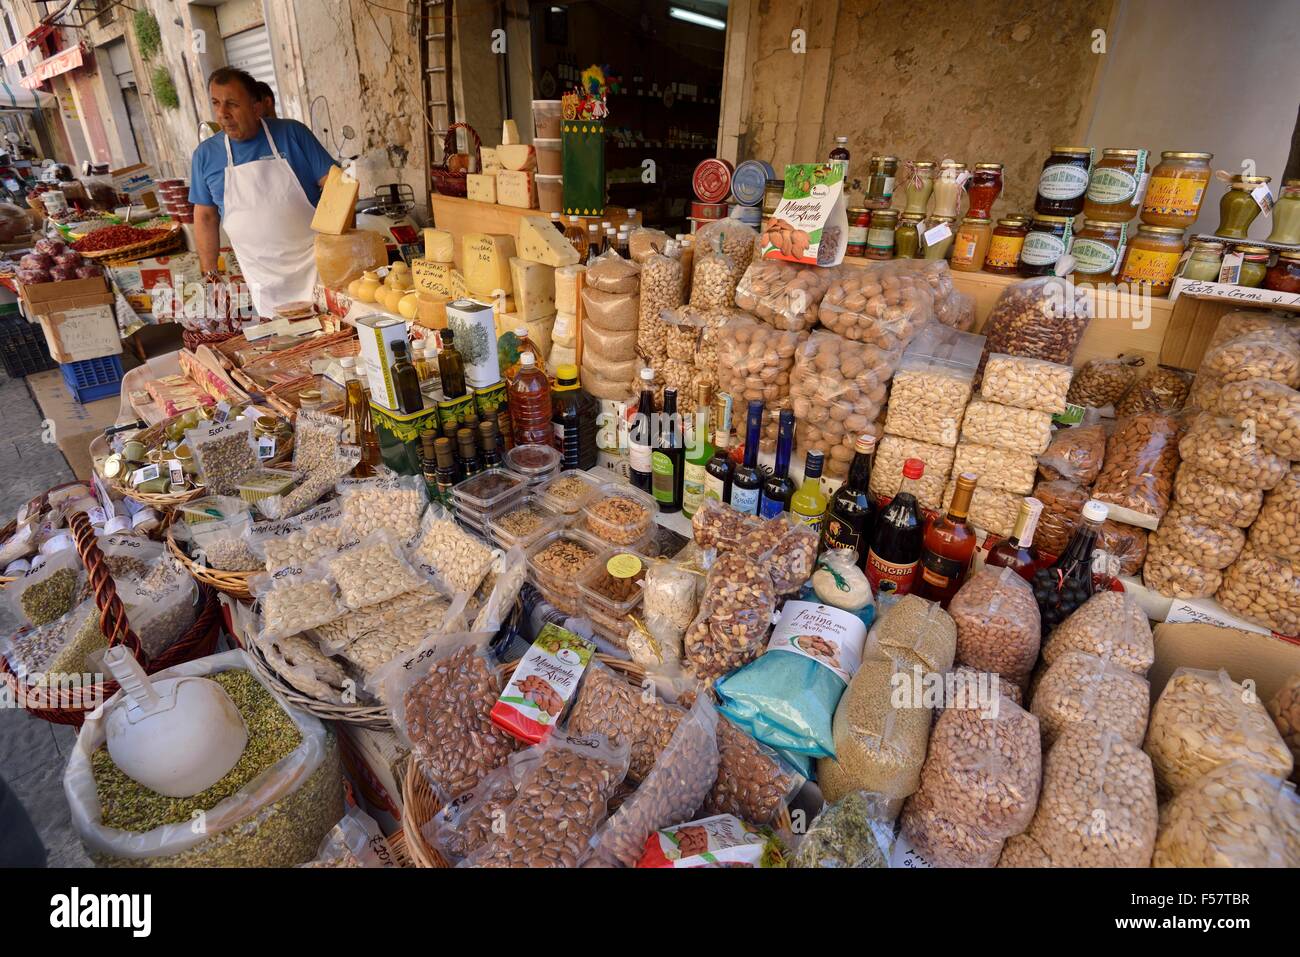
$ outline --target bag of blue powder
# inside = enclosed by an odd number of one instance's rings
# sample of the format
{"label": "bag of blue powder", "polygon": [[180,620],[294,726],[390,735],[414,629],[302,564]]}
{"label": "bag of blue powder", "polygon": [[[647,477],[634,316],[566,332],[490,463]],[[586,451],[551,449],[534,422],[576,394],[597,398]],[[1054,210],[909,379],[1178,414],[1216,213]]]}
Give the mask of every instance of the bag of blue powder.
{"label": "bag of blue powder", "polygon": [[868,628],[857,615],[825,604],[791,599],[785,605],[765,651],[758,659],[716,682],[720,711],[758,740],[777,749],[817,757],[834,757],[832,723],[837,703],[860,664]]}

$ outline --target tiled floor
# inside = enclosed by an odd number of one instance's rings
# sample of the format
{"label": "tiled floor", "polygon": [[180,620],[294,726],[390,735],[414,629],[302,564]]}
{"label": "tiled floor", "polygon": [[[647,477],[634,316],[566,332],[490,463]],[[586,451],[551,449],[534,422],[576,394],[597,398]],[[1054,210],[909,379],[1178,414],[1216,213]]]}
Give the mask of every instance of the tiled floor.
{"label": "tiled floor", "polygon": [[[26,809],[47,848],[49,866],[85,866],[89,863],[73,830],[62,788],[63,771],[75,739],[75,730],[36,719],[20,708],[0,708],[0,773]],[[56,445],[42,441],[41,415],[23,380],[11,380],[0,374],[0,517],[0,526],[11,518],[21,504],[47,488],[74,478]]]}

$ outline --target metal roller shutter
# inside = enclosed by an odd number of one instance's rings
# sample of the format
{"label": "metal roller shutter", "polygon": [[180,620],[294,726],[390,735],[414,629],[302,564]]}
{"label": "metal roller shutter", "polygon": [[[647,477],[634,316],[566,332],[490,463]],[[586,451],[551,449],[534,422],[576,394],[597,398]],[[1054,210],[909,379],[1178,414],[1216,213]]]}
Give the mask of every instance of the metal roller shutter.
{"label": "metal roller shutter", "polygon": [[276,94],[277,106],[280,101],[275,75],[272,52],[268,31],[262,26],[231,35],[224,40],[227,61],[228,65],[246,71],[256,79],[266,82]]}

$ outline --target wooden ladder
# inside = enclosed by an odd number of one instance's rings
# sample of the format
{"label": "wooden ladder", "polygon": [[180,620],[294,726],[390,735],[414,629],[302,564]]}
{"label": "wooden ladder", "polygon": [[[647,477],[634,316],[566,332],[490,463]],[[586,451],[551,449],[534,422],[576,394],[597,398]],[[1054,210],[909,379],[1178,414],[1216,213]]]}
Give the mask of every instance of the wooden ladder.
{"label": "wooden ladder", "polygon": [[[421,25],[420,64],[424,105],[427,121],[425,125],[427,167],[444,162],[443,145],[446,132],[455,121],[452,66],[453,60],[453,0],[421,0]],[[427,187],[432,195],[435,191],[431,176]]]}

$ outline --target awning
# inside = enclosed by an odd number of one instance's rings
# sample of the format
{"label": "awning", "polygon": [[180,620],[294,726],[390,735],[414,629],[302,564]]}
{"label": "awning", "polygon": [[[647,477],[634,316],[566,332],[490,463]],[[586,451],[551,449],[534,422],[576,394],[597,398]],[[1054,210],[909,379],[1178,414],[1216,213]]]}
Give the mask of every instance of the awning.
{"label": "awning", "polygon": [[57,98],[49,93],[13,87],[6,83],[0,82],[0,110],[26,110],[46,108],[54,108],[57,104]]}
{"label": "awning", "polygon": [[31,74],[20,80],[21,85],[32,91],[43,82],[55,76],[69,72],[82,66],[85,59],[86,52],[83,45],[79,44],[61,51],[35,65]]}

